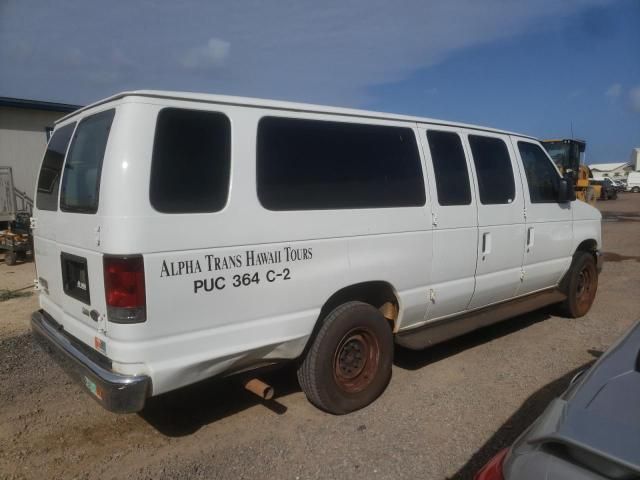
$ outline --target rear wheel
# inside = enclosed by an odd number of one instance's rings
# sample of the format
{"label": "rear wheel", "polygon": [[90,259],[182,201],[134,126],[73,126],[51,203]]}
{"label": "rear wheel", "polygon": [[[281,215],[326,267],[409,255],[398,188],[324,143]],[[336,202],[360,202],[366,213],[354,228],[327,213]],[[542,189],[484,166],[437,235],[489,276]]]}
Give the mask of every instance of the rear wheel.
{"label": "rear wheel", "polygon": [[319,408],[333,414],[345,414],[363,408],[381,395],[390,380],[393,357],[393,339],[391,330],[382,314],[374,307],[366,303],[352,301],[339,306],[326,316],[304,360],[298,370],[298,377],[300,384],[308,399]]}
{"label": "rear wheel", "polygon": [[567,296],[566,300],[559,305],[563,314],[571,318],[578,318],[583,316],[590,310],[596,295],[598,283],[598,275],[594,258],[590,252],[577,252],[572,263],[572,267],[565,280],[563,288]]}
{"label": "rear wheel", "polygon": [[634,187],[633,186],[632,191],[634,193],[640,193],[640,187],[636,187],[638,186]]}

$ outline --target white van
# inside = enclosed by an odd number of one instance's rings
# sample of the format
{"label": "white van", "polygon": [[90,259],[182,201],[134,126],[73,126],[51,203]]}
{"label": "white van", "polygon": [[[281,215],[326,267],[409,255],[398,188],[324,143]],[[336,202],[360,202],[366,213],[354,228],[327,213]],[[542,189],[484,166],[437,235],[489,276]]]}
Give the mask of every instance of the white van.
{"label": "white van", "polygon": [[640,193],[640,171],[633,171],[628,174],[627,181],[626,190],[635,193]]}
{"label": "white van", "polygon": [[245,98],[152,91],[122,93],[74,112],[58,121],[43,160],[37,186],[33,225],[41,309],[32,316],[35,336],[104,407],[117,413],[142,410],[147,398],[211,377],[245,372],[279,362],[296,361],[302,388],[312,404],[338,415],[364,407],[382,393],[391,377],[394,343],[417,350],[486,325],[544,306],[559,302],[570,317],[586,314],[595,296],[600,265],[601,217],[597,210],[578,201],[536,138],[486,128],[390,114]]}

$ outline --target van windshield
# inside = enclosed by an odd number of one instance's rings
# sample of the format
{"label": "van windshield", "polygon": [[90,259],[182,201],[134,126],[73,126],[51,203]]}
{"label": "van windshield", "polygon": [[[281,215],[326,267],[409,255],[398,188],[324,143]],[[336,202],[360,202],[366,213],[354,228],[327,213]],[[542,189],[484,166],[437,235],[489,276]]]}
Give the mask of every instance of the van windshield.
{"label": "van windshield", "polygon": [[109,134],[115,111],[113,109],[84,118],[79,124],[73,138],[64,168],[62,180],[60,202],[61,210],[71,212],[93,213],[97,212],[98,204],[100,177],[104,155]]}

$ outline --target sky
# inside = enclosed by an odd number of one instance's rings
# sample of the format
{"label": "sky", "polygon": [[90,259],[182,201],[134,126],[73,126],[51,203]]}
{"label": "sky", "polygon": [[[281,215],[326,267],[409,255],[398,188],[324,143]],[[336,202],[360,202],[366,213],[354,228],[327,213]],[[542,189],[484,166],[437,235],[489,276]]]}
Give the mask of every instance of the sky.
{"label": "sky", "polygon": [[640,0],[479,0],[247,1],[161,1],[150,0],[101,2],[85,0],[0,0],[0,95],[84,105],[124,90],[153,89],[188,91],[269,98],[387,111],[491,126],[545,138],[574,137],[587,139],[587,163],[626,162],[633,147],[640,147]]}

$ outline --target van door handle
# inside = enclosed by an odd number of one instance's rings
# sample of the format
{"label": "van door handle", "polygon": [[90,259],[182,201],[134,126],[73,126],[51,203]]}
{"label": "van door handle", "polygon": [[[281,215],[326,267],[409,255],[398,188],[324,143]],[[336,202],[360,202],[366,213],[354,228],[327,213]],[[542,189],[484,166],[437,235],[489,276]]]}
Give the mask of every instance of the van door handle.
{"label": "van door handle", "polygon": [[527,242],[526,247],[527,245],[527,252],[534,244],[534,227],[529,227],[527,231]]}
{"label": "van door handle", "polygon": [[491,237],[490,232],[486,232],[483,234],[482,241],[482,254],[485,255],[489,254],[491,251]]}

